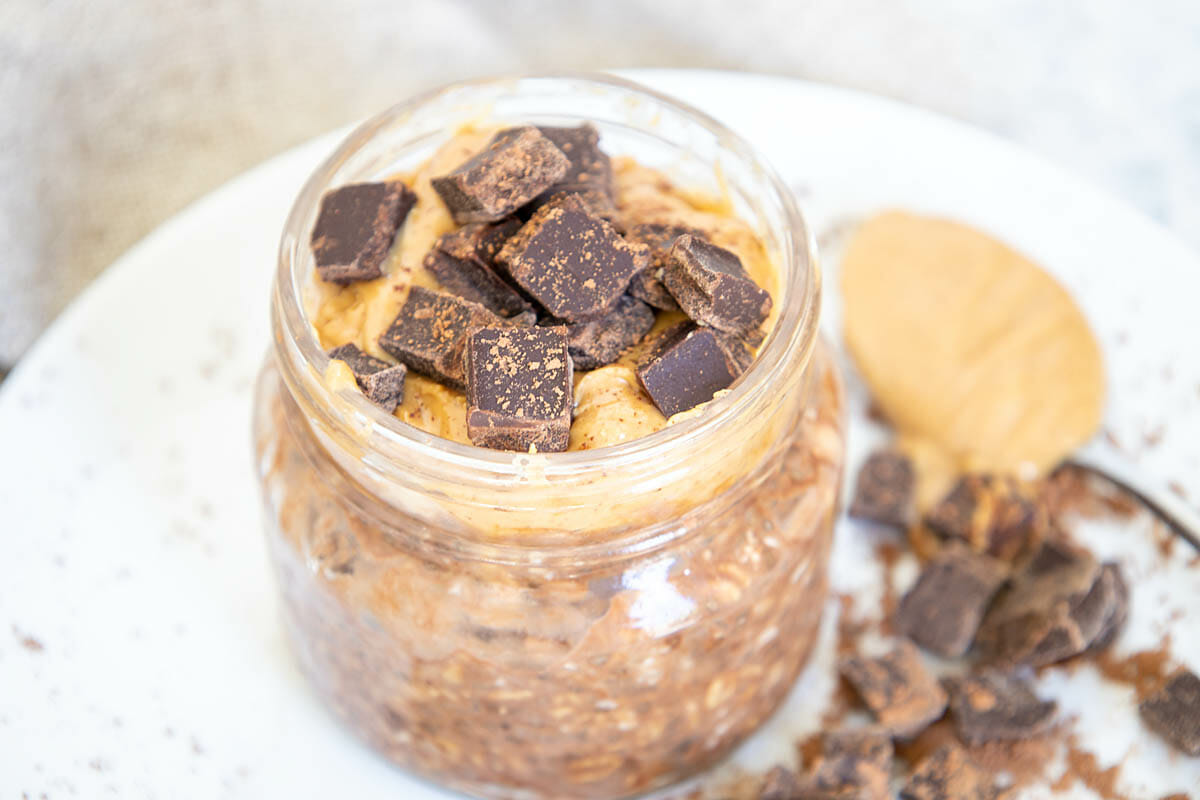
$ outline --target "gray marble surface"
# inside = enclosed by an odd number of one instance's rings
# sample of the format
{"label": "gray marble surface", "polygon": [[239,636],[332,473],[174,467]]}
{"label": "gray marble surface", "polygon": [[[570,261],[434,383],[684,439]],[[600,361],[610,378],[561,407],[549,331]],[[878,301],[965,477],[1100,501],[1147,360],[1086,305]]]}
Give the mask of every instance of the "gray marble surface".
{"label": "gray marble surface", "polygon": [[871,91],[926,107],[998,132],[1096,182],[1200,246],[1200,4],[1192,0],[1066,0],[1052,4],[1039,0],[825,0],[729,3],[712,0],[612,0],[566,4],[549,0],[352,0],[57,0],[6,0],[0,9],[0,216],[0,365],[14,362],[61,309],[122,251],[188,202],[284,147],[372,112],[415,91],[455,78],[497,72],[637,66],[711,67],[780,73]]}

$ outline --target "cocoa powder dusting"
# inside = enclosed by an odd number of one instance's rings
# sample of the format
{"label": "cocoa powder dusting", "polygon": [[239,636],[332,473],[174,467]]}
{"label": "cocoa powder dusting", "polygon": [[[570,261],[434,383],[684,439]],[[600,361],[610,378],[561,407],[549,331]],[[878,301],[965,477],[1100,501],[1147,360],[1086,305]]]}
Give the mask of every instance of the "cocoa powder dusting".
{"label": "cocoa powder dusting", "polygon": [[1120,777],[1122,763],[1118,762],[1107,768],[1101,770],[1095,755],[1078,747],[1074,737],[1068,737],[1066,759],[1067,766],[1065,772],[1051,787],[1053,792],[1063,792],[1078,781],[1104,800],[1130,800],[1127,795],[1117,791],[1116,785]]}
{"label": "cocoa powder dusting", "polygon": [[950,720],[944,719],[931,726],[910,742],[896,741],[896,755],[913,766],[945,745],[960,746],[975,764],[994,775],[1005,775],[1011,788],[1018,790],[1044,780],[1046,768],[1062,745],[1062,728],[1053,728],[1042,735],[1019,741],[999,741],[970,746],[960,741]]}
{"label": "cocoa powder dusting", "polygon": [[1093,660],[1097,668],[1108,680],[1129,686],[1134,689],[1139,702],[1147,697],[1165,681],[1172,668],[1170,654],[1171,638],[1168,634],[1156,649],[1142,651],[1120,658],[1107,651],[1101,653]]}

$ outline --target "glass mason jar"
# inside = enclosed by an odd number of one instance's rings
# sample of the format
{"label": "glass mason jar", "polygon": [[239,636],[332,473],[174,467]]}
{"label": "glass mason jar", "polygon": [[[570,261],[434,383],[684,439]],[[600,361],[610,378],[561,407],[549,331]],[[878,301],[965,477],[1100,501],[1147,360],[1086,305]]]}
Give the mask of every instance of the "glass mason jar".
{"label": "glass mason jar", "polygon": [[[835,365],[817,333],[821,283],[812,238],[785,185],[743,140],[708,116],[634,84],[610,77],[540,77],[456,84],[396,106],[359,127],[307,181],[285,225],[273,295],[273,351],[258,381],[254,434],[270,551],[282,590],[284,614],[301,665],[322,698],[359,735],[395,763],[449,787],[486,797],[591,798],[633,795],[684,778],[723,755],[758,727],[785,697],[813,647],[827,590],[827,565],[843,461],[843,396]],[[638,440],[586,452],[518,454],[465,446],[424,433],[379,410],[355,389],[324,381],[328,361],[303,308],[314,270],[308,242],[321,194],[332,187],[413,170],[461,125],[480,122],[597,125],[607,151],[665,171],[679,186],[723,196],[755,228],[780,272],[777,321],[751,369],[703,412]]]}

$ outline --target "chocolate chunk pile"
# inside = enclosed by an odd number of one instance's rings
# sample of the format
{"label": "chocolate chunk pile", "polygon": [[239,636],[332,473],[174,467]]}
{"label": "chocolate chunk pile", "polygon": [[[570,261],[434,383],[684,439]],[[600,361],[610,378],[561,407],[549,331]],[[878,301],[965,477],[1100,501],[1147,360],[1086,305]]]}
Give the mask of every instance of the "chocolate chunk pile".
{"label": "chocolate chunk pile", "polygon": [[[855,653],[840,658],[838,671],[873,719],[870,728],[824,731],[823,739],[851,734],[883,736],[889,747],[879,749],[878,767],[852,761],[853,767],[833,768],[828,757],[811,764],[800,774],[781,767],[772,771],[760,789],[761,798],[889,798],[885,780],[878,790],[866,778],[874,768],[888,776],[892,766],[891,741],[897,741],[910,769],[900,798],[998,798],[1006,794],[996,775],[972,762],[967,750],[996,743],[1023,742],[1051,734],[1057,723],[1057,703],[1038,697],[1031,682],[1033,670],[1072,659],[1094,657],[1119,636],[1128,615],[1129,588],[1119,564],[1103,561],[1067,540],[1065,521],[1056,518],[1050,485],[1029,484],[1004,476],[971,473],[960,478],[924,518],[915,518],[913,504],[918,475],[906,455],[891,449],[871,453],[860,470],[849,513],[857,518],[911,533],[929,533],[933,545],[914,583],[899,600],[890,620],[896,638],[883,653]],[[1146,724],[1184,754],[1200,755],[1200,677],[1181,668],[1139,706]],[[947,677],[938,680],[917,647],[941,659]],[[930,752],[925,743],[942,743],[951,742]],[[949,722],[923,734],[946,715]]]}
{"label": "chocolate chunk pile", "polygon": [[[711,243],[700,230],[682,225],[622,219],[610,160],[600,147],[595,126],[564,127],[521,126],[498,131],[483,150],[431,184],[459,227],[439,238],[422,261],[442,291],[413,286],[398,314],[379,341],[380,348],[410,370],[468,394],[468,434],[474,444],[503,450],[566,450],[573,406],[572,371],[603,368],[634,348],[642,355],[635,366],[643,390],[664,415],[670,416],[707,402],[730,385],[751,365],[773,298],[750,278],[736,254]],[[346,186],[326,194],[311,242],[322,279],[342,284],[381,277],[387,254],[416,197],[402,182]],[[387,363],[338,348],[365,390],[385,409],[394,410],[403,392],[386,394],[377,384],[396,380]],[[648,341],[661,312],[690,318],[666,327]]]}

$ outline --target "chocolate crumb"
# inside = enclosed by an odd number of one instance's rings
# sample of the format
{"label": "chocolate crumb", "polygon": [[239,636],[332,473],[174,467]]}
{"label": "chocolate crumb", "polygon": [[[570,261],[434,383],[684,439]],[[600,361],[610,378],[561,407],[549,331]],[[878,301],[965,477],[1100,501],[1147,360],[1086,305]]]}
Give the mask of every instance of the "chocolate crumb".
{"label": "chocolate crumb", "polygon": [[494,449],[524,451],[534,448],[540,451],[566,451],[568,444],[573,402],[572,364],[568,352],[566,328],[557,327],[487,327],[470,334],[466,352],[467,432],[473,444]]}
{"label": "chocolate crumb", "polygon": [[568,322],[586,321],[609,311],[624,293],[633,275],[644,266],[648,255],[645,246],[628,244],[607,222],[590,213],[575,196],[568,195],[542,207],[500,251],[497,258],[514,280],[552,315]]}
{"label": "chocolate crumb", "polygon": [[568,338],[570,353],[576,368],[583,370],[591,370],[614,362],[625,351],[643,339],[655,323],[655,315],[650,306],[626,294],[620,298],[612,311],[601,318],[568,326]]}
{"label": "chocolate crumb", "polygon": [[1005,794],[997,785],[994,778],[971,761],[960,747],[947,746],[924,759],[916,767],[900,793],[901,800],[997,800]]}
{"label": "chocolate crumb", "polygon": [[639,381],[661,412],[668,417],[709,401],[719,391],[727,388],[740,374],[739,363],[724,348],[721,340],[712,329],[700,327],[685,322],[664,331],[653,343],[637,370]]}
{"label": "chocolate crumb", "polygon": [[477,154],[447,175],[433,178],[431,182],[457,223],[497,221],[515,211],[561,180],[571,166],[569,159],[534,126],[526,126],[503,130],[497,133],[482,152]]}
{"label": "chocolate crumb", "polygon": [[1188,670],[1181,669],[1168,679],[1161,689],[1139,704],[1139,711],[1146,724],[1183,753],[1192,756],[1200,756],[1200,678]]}
{"label": "chocolate crumb", "polygon": [[759,327],[766,319],[772,306],[772,296],[753,282],[735,253],[712,244],[701,237],[685,234],[675,239],[667,255],[662,280],[683,311],[696,322],[731,333],[744,333]]}
{"label": "chocolate crumb", "polygon": [[841,659],[838,670],[853,686],[861,698],[882,725],[886,726],[895,736],[903,739],[912,737],[943,715],[948,701],[946,693],[925,667],[915,647],[907,641],[900,641],[890,652],[880,658],[870,658],[856,655]]}
{"label": "chocolate crumb", "polygon": [[959,735],[967,744],[976,745],[991,741],[1006,740],[1022,740],[1042,734],[1051,726],[1058,705],[1052,701],[1042,701],[1033,692],[1027,683],[1009,675],[990,671],[978,675],[959,678],[948,678],[944,682],[950,696],[949,708]]}
{"label": "chocolate crumb", "polygon": [[416,202],[416,196],[402,181],[352,184],[328,192],[322,198],[317,220],[312,231],[310,242],[318,275],[325,281],[342,284],[379,278],[383,275],[382,267],[397,231]]}
{"label": "chocolate crumb", "polygon": [[368,399],[389,413],[393,413],[403,399],[407,369],[404,364],[392,364],[371,356],[351,342],[329,351],[328,355],[332,359],[343,361],[350,369],[360,387]]}
{"label": "chocolate crumb", "polygon": [[848,512],[852,517],[904,529],[911,523],[915,482],[915,475],[911,461],[907,456],[895,451],[876,451],[869,456],[858,473],[854,496]]}
{"label": "chocolate crumb", "polygon": [[503,320],[483,306],[452,295],[414,286],[396,318],[379,340],[380,347],[412,369],[461,391],[465,388],[463,354],[467,337],[471,331],[490,325],[502,324]]}
{"label": "chocolate crumb", "polygon": [[944,657],[962,657],[970,647],[990,602],[1005,580],[1005,571],[1000,563],[990,557],[970,552],[967,548],[959,546],[946,549],[925,566],[914,585],[902,598],[896,616],[896,631],[910,638],[923,648]]}
{"label": "chocolate crumb", "polygon": [[44,652],[45,648],[43,644],[39,640],[34,637],[29,635],[26,635],[19,638],[20,643],[23,648],[31,652],[38,653]]}

